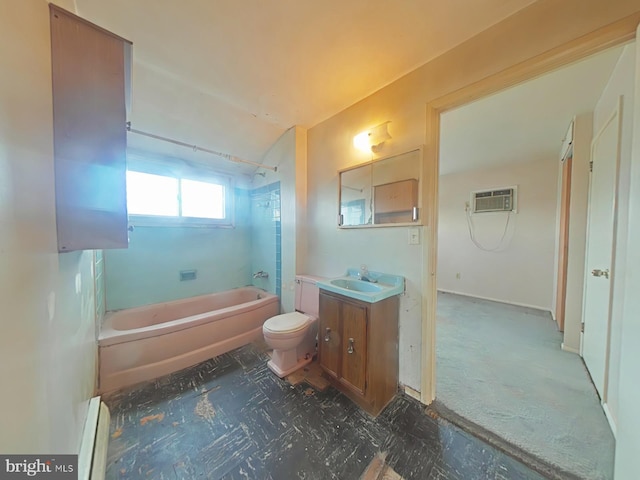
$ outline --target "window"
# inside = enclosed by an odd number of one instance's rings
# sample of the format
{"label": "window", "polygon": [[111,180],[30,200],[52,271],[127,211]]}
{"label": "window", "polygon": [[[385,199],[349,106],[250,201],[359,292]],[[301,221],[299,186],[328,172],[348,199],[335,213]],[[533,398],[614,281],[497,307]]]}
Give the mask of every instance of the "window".
{"label": "window", "polygon": [[365,224],[365,199],[358,199],[341,204],[341,213],[343,216],[343,225],[360,225]]}
{"label": "window", "polygon": [[165,176],[133,171],[127,171],[127,200],[128,214],[133,215],[179,216],[179,186],[178,179]]}
{"label": "window", "polygon": [[134,223],[145,225],[174,225],[178,226],[191,225],[231,225],[231,217],[228,213],[229,202],[227,197],[229,192],[229,183],[226,179],[213,178],[203,175],[201,179],[183,178],[179,175],[150,173],[134,170],[127,170],[127,203],[129,215],[133,217]]}
{"label": "window", "polygon": [[223,185],[200,181],[181,179],[182,205],[182,216],[191,217],[217,219],[225,219],[225,197]]}

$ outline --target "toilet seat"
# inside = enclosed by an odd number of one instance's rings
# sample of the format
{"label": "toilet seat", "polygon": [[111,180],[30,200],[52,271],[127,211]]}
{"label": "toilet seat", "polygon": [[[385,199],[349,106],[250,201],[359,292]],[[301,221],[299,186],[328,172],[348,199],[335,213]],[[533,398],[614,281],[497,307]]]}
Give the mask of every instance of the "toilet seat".
{"label": "toilet seat", "polygon": [[268,319],[263,325],[263,330],[265,334],[271,334],[280,336],[284,334],[292,334],[297,333],[307,328],[310,318],[309,316],[299,312],[290,312],[292,313],[281,314]]}

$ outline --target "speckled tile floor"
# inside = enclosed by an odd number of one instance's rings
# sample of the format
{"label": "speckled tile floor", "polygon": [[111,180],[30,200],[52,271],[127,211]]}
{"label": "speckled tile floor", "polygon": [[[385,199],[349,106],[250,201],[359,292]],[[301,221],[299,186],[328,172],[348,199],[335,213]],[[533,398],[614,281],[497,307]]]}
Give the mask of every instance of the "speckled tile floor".
{"label": "speckled tile floor", "polygon": [[293,386],[275,376],[266,366],[267,355],[252,344],[158,380],[105,396],[112,415],[107,470],[107,479],[322,479],[358,479],[378,452],[387,452],[386,464],[405,479],[448,479],[461,480],[484,479],[540,479],[544,478],[513,459],[445,421],[428,416],[419,402],[400,394],[375,420],[333,388],[317,393],[304,383]]}

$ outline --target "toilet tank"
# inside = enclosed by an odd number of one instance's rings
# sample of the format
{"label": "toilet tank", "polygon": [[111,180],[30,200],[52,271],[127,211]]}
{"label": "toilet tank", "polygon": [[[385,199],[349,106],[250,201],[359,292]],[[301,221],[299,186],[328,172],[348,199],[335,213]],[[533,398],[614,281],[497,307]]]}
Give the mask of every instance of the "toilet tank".
{"label": "toilet tank", "polygon": [[319,289],[317,285],[317,281],[322,279],[321,277],[306,275],[297,275],[295,282],[295,310],[318,318],[319,313]]}

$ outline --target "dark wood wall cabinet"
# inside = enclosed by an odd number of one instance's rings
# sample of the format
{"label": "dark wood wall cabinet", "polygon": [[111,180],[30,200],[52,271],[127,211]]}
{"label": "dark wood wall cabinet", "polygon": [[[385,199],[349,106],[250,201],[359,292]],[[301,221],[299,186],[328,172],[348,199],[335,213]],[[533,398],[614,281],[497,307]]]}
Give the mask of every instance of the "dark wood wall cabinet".
{"label": "dark wood wall cabinet", "polygon": [[56,206],[58,248],[60,252],[90,249],[124,248],[128,247],[126,196],[126,98],[128,94],[132,43],[50,3],[52,64],[53,111]]}
{"label": "dark wood wall cabinet", "polygon": [[318,345],[319,362],[332,384],[370,414],[378,415],[397,393],[398,385],[398,326],[399,300],[397,295],[375,303],[363,302],[337,294],[321,290],[320,295]]}

